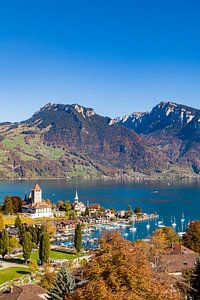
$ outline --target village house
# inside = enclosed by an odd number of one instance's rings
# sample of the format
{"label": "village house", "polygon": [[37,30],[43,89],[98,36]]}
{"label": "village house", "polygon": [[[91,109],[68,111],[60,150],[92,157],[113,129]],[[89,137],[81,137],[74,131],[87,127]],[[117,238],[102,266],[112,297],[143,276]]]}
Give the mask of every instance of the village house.
{"label": "village house", "polygon": [[115,217],[115,211],[114,213],[111,209],[107,209],[105,212],[105,217],[109,219],[114,219]]}
{"label": "village house", "polygon": [[101,208],[100,204],[90,204],[89,206],[89,210],[90,214],[98,214],[98,213]]}
{"label": "village house", "polygon": [[41,300],[48,299],[47,296],[47,290],[39,286],[35,285],[27,284],[28,285],[18,286],[14,286],[7,291],[0,293],[0,299],[5,300],[26,300],[24,299],[31,300]]}
{"label": "village house", "polygon": [[22,207],[22,213],[25,213],[30,214],[31,218],[35,219],[36,218],[49,217],[53,217],[53,210],[51,205],[46,202],[42,200],[42,190],[38,184],[35,184],[35,185],[32,190],[29,198],[26,202]]}
{"label": "village house", "polygon": [[167,249],[166,253],[162,256],[161,260],[163,265],[168,273],[170,275],[181,278],[184,270],[190,270],[194,268],[195,268],[195,264],[198,258],[198,254],[191,250],[180,244],[174,244],[172,248]]}

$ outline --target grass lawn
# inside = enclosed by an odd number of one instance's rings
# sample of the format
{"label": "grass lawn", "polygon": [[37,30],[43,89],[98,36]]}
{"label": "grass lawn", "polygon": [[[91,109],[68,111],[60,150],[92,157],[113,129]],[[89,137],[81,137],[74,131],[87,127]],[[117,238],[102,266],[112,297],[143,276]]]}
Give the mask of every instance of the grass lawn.
{"label": "grass lawn", "polygon": [[9,267],[11,268],[0,269],[0,285],[13,279],[18,278],[31,273],[30,269],[21,267]]}
{"label": "grass lawn", "polygon": [[[85,253],[70,253],[66,252],[66,253],[61,251],[51,250],[50,255],[50,259],[56,260],[63,259],[73,260],[74,259],[85,256]],[[36,250],[37,251],[33,251],[31,255],[31,259],[34,260],[38,260],[39,258],[38,251]],[[23,257],[21,253],[18,257],[22,258]]]}

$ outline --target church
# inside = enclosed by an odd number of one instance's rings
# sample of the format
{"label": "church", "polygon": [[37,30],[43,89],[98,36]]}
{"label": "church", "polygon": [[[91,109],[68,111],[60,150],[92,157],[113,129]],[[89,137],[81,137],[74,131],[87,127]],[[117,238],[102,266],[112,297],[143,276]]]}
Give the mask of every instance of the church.
{"label": "church", "polygon": [[38,184],[35,184],[35,185],[32,190],[29,198],[26,202],[25,205],[22,206],[22,213],[26,213],[30,214],[31,218],[36,218],[49,217],[53,217],[53,210],[51,205],[50,205],[46,202],[42,200],[42,190]]}
{"label": "church", "polygon": [[74,202],[72,203],[72,207],[77,214],[78,215],[84,214],[86,209],[86,207],[83,202],[79,201],[78,193],[76,189],[75,199],[74,197]]}

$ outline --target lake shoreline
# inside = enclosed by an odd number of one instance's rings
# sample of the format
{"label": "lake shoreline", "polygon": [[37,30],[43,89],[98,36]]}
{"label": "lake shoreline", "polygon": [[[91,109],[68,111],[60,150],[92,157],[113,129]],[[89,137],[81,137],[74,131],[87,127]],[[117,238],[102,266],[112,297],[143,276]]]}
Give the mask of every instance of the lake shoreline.
{"label": "lake shoreline", "polygon": [[200,182],[200,176],[193,176],[181,177],[183,176],[175,177],[171,176],[167,177],[143,177],[139,178],[129,177],[124,178],[120,177],[102,176],[104,177],[85,177],[87,178],[81,177],[73,177],[69,178],[65,177],[44,177],[24,178],[9,178],[11,179],[5,178],[0,178],[0,182],[13,182],[34,181],[60,181],[73,182],[77,181],[86,182],[96,182],[100,181],[105,182],[115,182],[130,183],[155,182],[165,182],[169,183],[176,182],[186,182],[184,183],[191,182]]}

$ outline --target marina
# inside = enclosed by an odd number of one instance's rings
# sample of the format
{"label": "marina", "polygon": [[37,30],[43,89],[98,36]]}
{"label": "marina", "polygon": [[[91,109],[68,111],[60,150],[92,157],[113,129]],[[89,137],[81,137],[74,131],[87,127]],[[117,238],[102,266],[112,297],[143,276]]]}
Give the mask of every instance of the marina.
{"label": "marina", "polygon": [[[144,219],[138,219],[134,218],[132,222],[123,221],[123,220],[101,224],[95,224],[82,227],[82,243],[84,251],[89,249],[94,250],[99,248],[99,239],[101,235],[104,230],[116,230],[120,231],[122,237],[130,241],[134,241],[138,239],[149,240],[150,236],[156,229],[163,228],[167,226],[170,226],[175,229],[170,222],[164,223],[163,218],[161,221],[158,215],[153,217]],[[68,249],[73,248],[74,244],[74,228],[66,231],[61,234],[57,235],[53,242],[53,244],[60,247],[64,249]],[[178,235],[182,238],[189,223],[187,223],[181,218],[179,222],[181,230],[179,232],[179,225],[176,231]]]}

